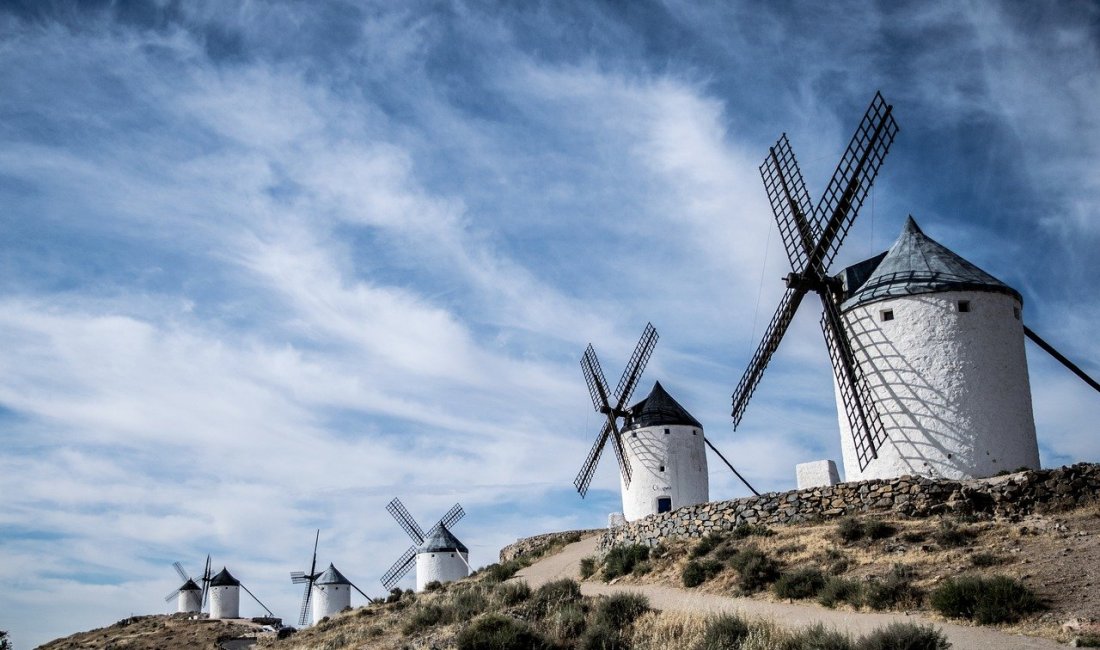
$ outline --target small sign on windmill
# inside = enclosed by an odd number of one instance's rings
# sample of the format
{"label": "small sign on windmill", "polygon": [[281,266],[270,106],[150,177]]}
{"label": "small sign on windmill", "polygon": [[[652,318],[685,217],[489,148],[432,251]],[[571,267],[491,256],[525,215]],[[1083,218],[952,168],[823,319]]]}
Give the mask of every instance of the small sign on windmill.
{"label": "small sign on windmill", "polygon": [[300,609],[298,626],[305,626],[312,611],[312,623],[316,624],[324,618],[329,617],[350,607],[350,595],[352,589],[359,592],[369,603],[374,601],[336,569],[332,563],[323,571],[316,571],[317,552],[320,529],[315,533],[315,542],[309,572],[295,571],[291,572],[291,581],[295,584],[306,584]]}
{"label": "small sign on windmill", "polygon": [[394,498],[385,508],[415,543],[382,575],[381,581],[386,589],[392,589],[415,565],[416,569],[416,591],[422,591],[427,584],[434,581],[443,583],[461,579],[469,575],[468,548],[457,539],[449,529],[466,514],[461,505],[456,503],[426,534],[398,498]]}

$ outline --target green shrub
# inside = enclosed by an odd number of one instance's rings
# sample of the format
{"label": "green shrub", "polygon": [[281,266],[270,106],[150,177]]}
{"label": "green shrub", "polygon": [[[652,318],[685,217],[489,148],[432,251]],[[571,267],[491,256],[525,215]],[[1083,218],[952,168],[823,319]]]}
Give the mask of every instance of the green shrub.
{"label": "green shrub", "polygon": [[855,650],[948,650],[951,646],[942,632],[930,625],[920,625],[912,623],[892,623],[885,627],[876,630],[861,638],[855,646]]}
{"label": "green shrub", "polygon": [[631,573],[635,565],[648,559],[649,555],[649,546],[635,544],[614,546],[605,556],[603,566],[603,577],[608,580]]}
{"label": "green shrub", "polygon": [[887,538],[892,536],[898,531],[895,527],[881,520],[875,519],[870,519],[863,522],[863,532],[865,536],[873,540],[877,540]]}
{"label": "green shrub", "polygon": [[584,603],[560,603],[545,619],[546,629],[558,639],[570,643],[582,634],[585,629],[587,616]]}
{"label": "green shrub", "polygon": [[701,585],[707,578],[706,572],[701,564],[697,561],[691,559],[683,568],[681,576],[684,587],[691,588]]}
{"label": "green shrub", "polygon": [[1006,576],[995,576],[988,578],[973,576],[965,576],[955,579],[948,579],[931,594],[931,603],[934,609],[949,617],[970,619],[981,624],[988,624],[1015,621],[1027,614],[1041,609],[1042,604],[1034,592],[1017,580]]}
{"label": "green shrub", "polygon": [[598,623],[588,627],[579,640],[578,647],[584,650],[628,650],[629,644],[624,637],[621,630],[612,627],[604,623]]}
{"label": "green shrub", "polygon": [[527,600],[531,595],[532,591],[529,586],[525,581],[504,582],[496,586],[494,596],[497,601],[505,606],[511,606]]}
{"label": "green shrub", "polygon": [[479,588],[469,588],[454,591],[451,596],[449,607],[453,620],[460,621],[470,620],[487,609],[489,605],[488,599]]}
{"label": "green shrub", "polygon": [[476,619],[456,636],[456,647],[460,650],[549,650],[553,647],[546,639],[528,625],[510,617],[498,614],[488,614]]}
{"label": "green shrub", "polygon": [[743,640],[749,635],[750,629],[748,624],[741,618],[734,614],[720,614],[707,620],[702,642],[697,646],[697,650],[724,650],[728,648],[737,648],[741,646]]}
{"label": "green shrub", "polygon": [[837,533],[842,540],[846,542],[854,542],[863,538],[864,533],[862,524],[856,518],[845,518],[839,522],[837,529]]}
{"label": "green shrub", "polygon": [[910,609],[919,607],[923,598],[923,592],[913,584],[916,574],[912,568],[901,564],[896,564],[886,576],[880,579],[873,579],[864,586],[863,599],[865,604],[876,610],[893,609]]}
{"label": "green shrub", "polygon": [[532,615],[537,618],[542,618],[552,613],[566,604],[578,602],[582,597],[578,583],[571,579],[561,579],[546,583],[538,588],[528,600]]}
{"label": "green shrub", "polygon": [[831,608],[840,603],[848,603],[857,608],[863,604],[863,586],[859,581],[837,577],[830,577],[818,595],[818,601],[823,605]]}
{"label": "green shrub", "polygon": [[1003,558],[995,554],[987,552],[974,553],[970,558],[972,566],[977,567],[989,567],[1001,564],[1003,562]]}
{"label": "green shrub", "polygon": [[615,629],[624,627],[631,624],[636,618],[650,610],[648,598],[641,594],[625,593],[618,593],[600,601],[597,607],[594,620],[595,625],[605,624]]}
{"label": "green shrub", "polygon": [[849,636],[836,630],[826,627],[820,622],[809,627],[794,632],[781,646],[782,650],[852,650],[853,644]]}
{"label": "green shrub", "polygon": [[515,559],[504,562],[490,565],[478,572],[483,575],[485,581],[491,584],[503,582],[514,576],[515,573],[526,566],[524,562],[518,559]]}
{"label": "green shrub", "polygon": [[441,590],[443,588],[443,584],[439,580],[434,580],[425,584],[424,589],[425,592],[433,592]]}
{"label": "green shrub", "polygon": [[779,577],[779,566],[774,560],[758,549],[749,547],[744,549],[731,559],[730,564],[738,573],[738,586],[744,593],[753,593],[767,587]]}
{"label": "green shrub", "polygon": [[736,555],[739,551],[736,545],[727,541],[713,550],[710,555],[714,561],[722,562],[726,562]]}
{"label": "green shrub", "polygon": [[430,604],[416,607],[408,617],[402,631],[407,636],[419,633],[426,629],[441,623],[446,622],[448,612],[439,606]]}
{"label": "green shrub", "polygon": [[732,538],[737,540],[744,539],[750,536],[770,537],[776,535],[775,531],[762,524],[754,524],[742,523],[733,529],[730,534]]}
{"label": "green shrub", "polygon": [[773,586],[774,593],[780,598],[801,599],[816,597],[825,585],[825,577],[818,568],[807,568],[784,574],[780,576]]}
{"label": "green shrub", "polygon": [[902,540],[908,543],[913,544],[923,542],[927,537],[926,533],[919,531],[906,531],[901,535]]}
{"label": "green shrub", "polygon": [[724,540],[724,536],[719,533],[708,533],[699,540],[692,548],[689,554],[690,559],[695,559],[700,558],[708,554]]}
{"label": "green shrub", "polygon": [[1076,637],[1076,647],[1100,647],[1100,634],[1090,633],[1086,633]]}
{"label": "green shrub", "polygon": [[633,569],[631,573],[634,576],[642,576],[647,574],[653,569],[648,561],[644,561],[635,564]]}
{"label": "green shrub", "polygon": [[586,579],[595,574],[596,568],[596,559],[590,556],[581,559],[580,564],[580,574],[582,579]]}
{"label": "green shrub", "polygon": [[934,541],[942,547],[947,548],[959,547],[969,544],[975,535],[972,531],[958,527],[955,523],[946,520],[941,522],[941,525],[934,535]]}

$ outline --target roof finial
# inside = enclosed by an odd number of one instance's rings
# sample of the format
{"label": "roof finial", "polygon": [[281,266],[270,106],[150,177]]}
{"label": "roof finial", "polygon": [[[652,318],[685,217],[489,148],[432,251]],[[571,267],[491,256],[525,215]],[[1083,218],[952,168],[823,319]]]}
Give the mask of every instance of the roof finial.
{"label": "roof finial", "polygon": [[908,215],[906,223],[904,228],[906,232],[912,232],[918,234],[924,234],[912,215]]}

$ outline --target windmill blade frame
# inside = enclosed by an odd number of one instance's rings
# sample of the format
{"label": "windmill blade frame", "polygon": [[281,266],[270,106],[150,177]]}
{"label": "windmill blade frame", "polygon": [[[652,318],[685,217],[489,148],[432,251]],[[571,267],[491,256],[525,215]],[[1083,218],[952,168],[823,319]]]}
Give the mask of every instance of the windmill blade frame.
{"label": "windmill blade frame", "polygon": [[582,356],[581,361],[582,372],[585,378],[588,387],[595,412],[606,413],[611,408],[609,398],[607,383],[601,366],[591,342]]}
{"label": "windmill blade frame", "polygon": [[817,234],[814,229],[815,225],[812,221],[814,213],[806,186],[787,136],[784,132],[774,146],[769,149],[769,155],[760,167],[760,172],[792,270],[808,267],[809,255],[817,239]]}
{"label": "windmill blade frame", "polygon": [[181,562],[177,561],[172,563],[181,580],[185,582],[190,579],[191,579],[184,569]]}
{"label": "windmill blade frame", "polygon": [[595,470],[607,439],[611,431],[611,422],[605,421],[595,442],[591,448],[581,469],[574,480],[574,484],[583,499],[593,478]]}
{"label": "windmill blade frame", "polygon": [[788,288],[770,322],[746,370],[734,391],[732,403],[733,409],[731,413],[735,431],[740,423],[747,405],[762,377],[763,373],[776,351],[808,289],[802,288]]}
{"label": "windmill blade frame", "polygon": [[823,312],[820,322],[851,433],[860,470],[864,470],[878,455],[877,450],[885,441],[887,436],[869,386],[853,351],[838,308],[829,297],[822,296]]}
{"label": "windmill blade frame", "polygon": [[211,556],[207,554],[206,561],[202,581],[202,594],[201,596],[200,611],[206,607],[210,582],[211,582],[212,578]]}
{"label": "windmill blade frame", "polygon": [[411,539],[417,544],[422,544],[426,536],[423,530],[398,498],[394,498],[385,508]]}
{"label": "windmill blade frame", "polygon": [[621,412],[630,398],[653,352],[659,336],[653,324],[648,322],[625,368],[615,391],[617,402],[615,410]]}
{"label": "windmill blade frame", "polygon": [[298,623],[299,627],[306,625],[311,612],[311,596],[313,584],[311,579],[305,587],[300,609],[300,613]]}
{"label": "windmill blade frame", "polygon": [[402,579],[414,565],[414,561],[416,554],[416,547],[410,547],[399,558],[383,575],[380,580],[383,585],[386,589],[392,589],[394,585]]}
{"label": "windmill blade frame", "polygon": [[441,517],[437,523],[433,526],[431,530],[433,533],[441,526],[449,528],[462,519],[466,513],[460,504],[456,503],[450,510]]}
{"label": "windmill blade frame", "polygon": [[175,589],[167,595],[164,599],[165,602],[170,602],[173,598],[177,598],[180,591],[180,589]]}

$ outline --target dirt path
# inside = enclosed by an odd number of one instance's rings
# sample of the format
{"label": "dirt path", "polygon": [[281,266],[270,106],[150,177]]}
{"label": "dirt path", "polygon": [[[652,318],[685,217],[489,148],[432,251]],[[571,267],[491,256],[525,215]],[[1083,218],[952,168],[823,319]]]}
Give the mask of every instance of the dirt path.
{"label": "dirt path", "polygon": [[[592,596],[626,592],[645,594],[654,608],[662,610],[702,613],[732,612],[750,618],[761,618],[775,621],[786,627],[803,627],[819,622],[855,635],[860,635],[893,622],[931,623],[943,631],[957,650],[1032,650],[1062,648],[1061,644],[1051,640],[1003,633],[992,628],[972,627],[930,620],[922,616],[897,613],[860,613],[832,610],[815,605],[790,604],[708,594],[659,585],[611,585],[585,581],[581,585],[582,593]],[[580,559],[594,553],[598,541],[595,536],[567,546],[558,554],[545,558],[518,572],[517,576],[526,580],[532,588],[560,578],[578,578]]]}

